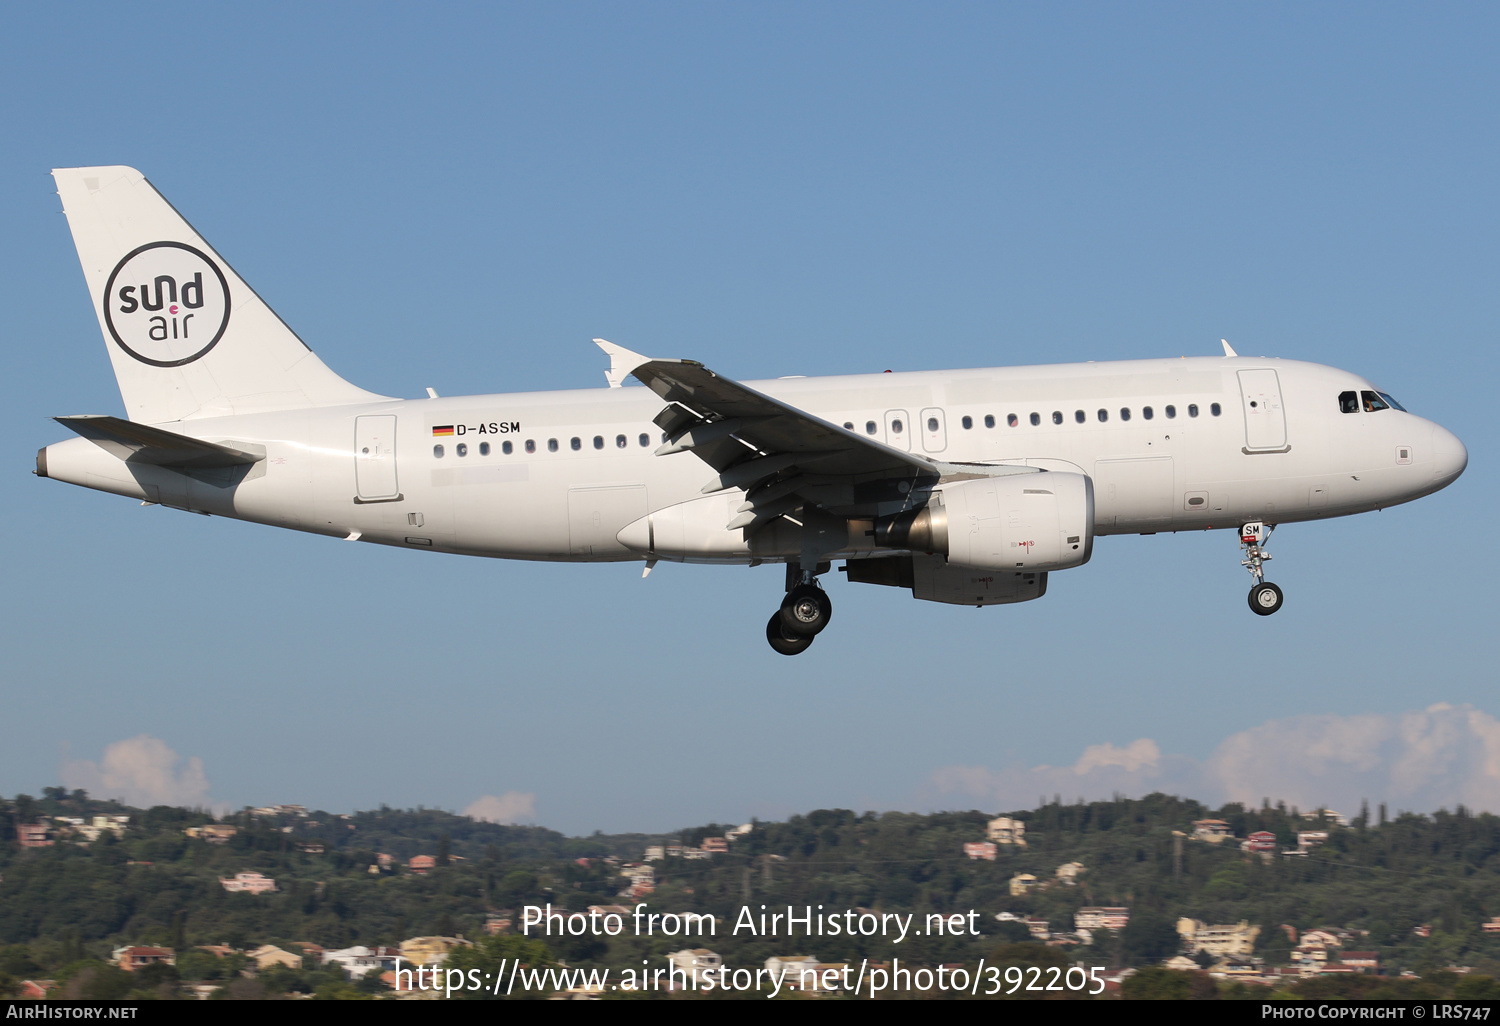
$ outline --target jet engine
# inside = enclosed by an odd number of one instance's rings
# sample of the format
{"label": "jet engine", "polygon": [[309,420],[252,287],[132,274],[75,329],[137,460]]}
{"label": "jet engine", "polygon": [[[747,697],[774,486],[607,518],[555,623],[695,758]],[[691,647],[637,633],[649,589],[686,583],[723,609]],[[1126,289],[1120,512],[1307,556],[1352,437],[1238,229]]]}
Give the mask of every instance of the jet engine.
{"label": "jet engine", "polygon": [[947,483],[934,488],[929,502],[922,508],[880,520],[876,525],[875,540],[877,546],[943,555],[954,566],[1021,573],[1066,569],[1084,564],[1091,557],[1094,517],[1092,483],[1086,475],[1061,471],[972,479]]}

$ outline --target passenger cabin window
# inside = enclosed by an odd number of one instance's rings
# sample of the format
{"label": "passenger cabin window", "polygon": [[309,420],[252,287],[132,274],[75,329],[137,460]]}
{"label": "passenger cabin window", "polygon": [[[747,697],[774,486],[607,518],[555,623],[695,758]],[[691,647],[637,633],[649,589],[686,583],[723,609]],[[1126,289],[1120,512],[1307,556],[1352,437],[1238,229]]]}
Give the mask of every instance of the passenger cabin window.
{"label": "passenger cabin window", "polygon": [[502,442],[502,454],[509,455],[513,453],[513,443],[509,441]]}
{"label": "passenger cabin window", "polygon": [[581,439],[575,435],[570,441],[570,447],[573,451],[577,451],[581,450]]}
{"label": "passenger cabin window", "polygon": [[1211,416],[1217,417],[1221,415],[1222,409],[1219,403],[1213,403],[1210,407]]}
{"label": "passenger cabin window", "polygon": [[969,416],[964,416],[961,421],[963,429],[968,430],[972,429],[973,425],[973,419]]}
{"label": "passenger cabin window", "polygon": [[986,428],[994,428],[996,422],[993,415],[986,415],[984,422]]}
{"label": "passenger cabin window", "polygon": [[458,443],[455,448],[456,455],[459,457],[466,457],[468,453],[468,448],[466,443]]}
{"label": "passenger cabin window", "polygon": [[867,435],[875,435],[879,427],[875,421],[867,421],[865,428]]}
{"label": "passenger cabin window", "polygon": [[490,443],[486,442],[482,442],[479,446],[479,452],[481,456],[486,456],[490,455],[491,451]]}
{"label": "passenger cabin window", "polygon": [[1173,405],[1167,405],[1164,410],[1167,419],[1175,419],[1176,415],[1176,407]]}
{"label": "passenger cabin window", "polygon": [[616,444],[617,448],[624,449],[628,447],[628,440],[624,433],[616,436]]}
{"label": "passenger cabin window", "polygon": [[557,452],[559,449],[559,444],[557,438],[550,438],[547,443],[548,452]]}
{"label": "passenger cabin window", "polygon": [[1060,425],[1063,423],[1064,419],[1063,415],[1061,411],[1054,411],[1052,415],[1052,420],[1055,425]]}
{"label": "passenger cabin window", "polygon": [[1107,422],[1108,418],[1108,410],[1100,408],[1097,412],[1097,418],[1100,423]]}
{"label": "passenger cabin window", "polygon": [[534,440],[527,439],[524,446],[526,453],[533,454],[536,452],[536,444]]}
{"label": "passenger cabin window", "polygon": [[899,419],[895,419],[890,422],[892,433],[898,435],[902,434],[904,427],[903,422]]}
{"label": "passenger cabin window", "polygon": [[1122,408],[1120,411],[1120,419],[1123,421],[1129,421],[1131,418],[1131,412],[1129,408]]}
{"label": "passenger cabin window", "polygon": [[930,417],[927,421],[927,431],[930,433],[936,433],[939,427],[939,423],[938,419],[934,417]]}
{"label": "passenger cabin window", "polygon": [[1019,420],[1016,414],[1012,413],[1007,416],[1007,422],[1010,427],[1014,427],[1018,426]]}
{"label": "passenger cabin window", "polygon": [[1086,423],[1086,412],[1080,409],[1075,411],[1074,418],[1076,423],[1081,424]]}
{"label": "passenger cabin window", "polygon": [[1190,404],[1188,407],[1188,414],[1190,418],[1197,418],[1199,411],[1197,404]]}
{"label": "passenger cabin window", "polygon": [[641,433],[639,436],[638,443],[640,447],[648,447],[650,443],[650,438],[648,433]]}
{"label": "passenger cabin window", "polygon": [[595,436],[593,440],[593,447],[597,450],[603,449],[605,444],[603,436]]}
{"label": "passenger cabin window", "polygon": [[1143,419],[1148,420],[1153,419],[1154,413],[1152,406],[1145,406],[1142,410]]}
{"label": "passenger cabin window", "polygon": [[1388,409],[1388,404],[1384,402],[1378,394],[1372,391],[1366,390],[1361,393],[1365,412],[1376,412]]}
{"label": "passenger cabin window", "polygon": [[433,445],[433,457],[440,459],[444,457],[444,446],[440,444]]}
{"label": "passenger cabin window", "polygon": [[1030,424],[1037,427],[1040,423],[1040,414],[1036,412],[1032,412],[1029,417]]}

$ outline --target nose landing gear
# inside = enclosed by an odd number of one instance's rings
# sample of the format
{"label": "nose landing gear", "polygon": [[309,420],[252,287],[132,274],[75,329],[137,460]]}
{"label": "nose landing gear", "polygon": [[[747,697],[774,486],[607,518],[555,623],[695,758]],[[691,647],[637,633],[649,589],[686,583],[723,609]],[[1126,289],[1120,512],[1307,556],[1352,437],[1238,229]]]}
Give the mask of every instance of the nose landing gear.
{"label": "nose landing gear", "polygon": [[1258,615],[1269,616],[1280,609],[1283,601],[1283,593],[1277,585],[1264,580],[1263,563],[1273,558],[1264,549],[1275,526],[1257,522],[1244,524],[1240,530],[1240,542],[1243,555],[1242,564],[1255,580],[1248,597],[1248,603],[1251,610]]}
{"label": "nose landing gear", "polygon": [[780,607],[767,624],[767,638],[774,651],[784,655],[796,655],[806,650],[815,638],[829,623],[832,613],[831,601],[816,581],[817,574],[830,570],[830,563],[818,563],[814,572],[804,571],[800,565],[789,565],[787,571],[787,593]]}

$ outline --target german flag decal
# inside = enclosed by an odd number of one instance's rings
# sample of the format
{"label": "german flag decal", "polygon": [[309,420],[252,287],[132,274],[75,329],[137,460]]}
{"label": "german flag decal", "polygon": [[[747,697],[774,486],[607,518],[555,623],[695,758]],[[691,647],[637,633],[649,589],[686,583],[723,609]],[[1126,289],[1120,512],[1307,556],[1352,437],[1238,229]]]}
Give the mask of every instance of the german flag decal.
{"label": "german flag decal", "polygon": [[452,436],[456,433],[453,425],[435,426],[432,429],[432,434],[434,437],[447,436]]}

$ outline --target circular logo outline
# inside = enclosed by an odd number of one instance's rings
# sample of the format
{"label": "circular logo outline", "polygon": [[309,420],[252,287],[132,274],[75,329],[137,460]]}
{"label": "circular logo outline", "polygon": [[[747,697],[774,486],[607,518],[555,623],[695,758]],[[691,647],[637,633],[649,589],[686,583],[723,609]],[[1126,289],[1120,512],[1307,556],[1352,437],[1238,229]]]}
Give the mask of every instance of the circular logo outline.
{"label": "circular logo outline", "polygon": [[[199,360],[216,346],[227,329],[231,312],[231,299],[226,277],[217,264],[199,249],[180,242],[163,241],[145,244],[126,254],[116,265],[106,282],[103,306],[106,326],[117,345],[136,360],[154,366],[167,368],[180,366]],[[224,298],[224,314],[218,330],[209,343],[197,352],[187,357],[172,361],[157,360],[142,355],[134,350],[121,338],[120,333],[113,321],[110,300],[117,277],[125,265],[138,255],[146,251],[159,248],[173,248],[182,250],[197,256],[214,272],[220,284]]]}

